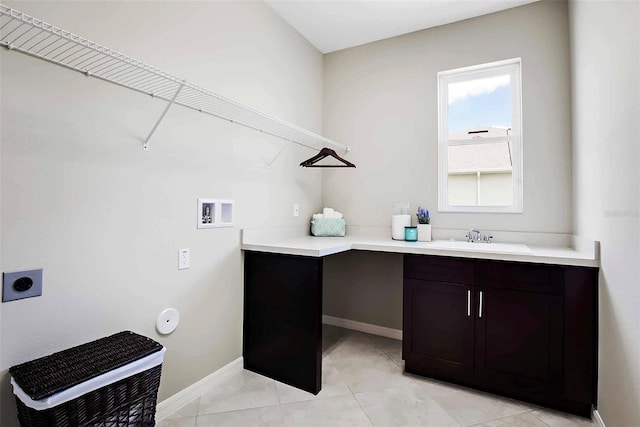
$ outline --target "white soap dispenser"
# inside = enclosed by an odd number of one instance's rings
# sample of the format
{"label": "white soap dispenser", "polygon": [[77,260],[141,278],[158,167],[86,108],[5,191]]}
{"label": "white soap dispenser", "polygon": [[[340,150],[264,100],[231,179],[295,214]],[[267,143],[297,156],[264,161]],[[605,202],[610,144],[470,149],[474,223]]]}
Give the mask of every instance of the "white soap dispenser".
{"label": "white soap dispenser", "polygon": [[405,227],[411,226],[410,203],[408,202],[400,202],[398,203],[393,203],[392,206],[393,211],[391,224],[392,226],[392,239],[397,240],[405,240]]}

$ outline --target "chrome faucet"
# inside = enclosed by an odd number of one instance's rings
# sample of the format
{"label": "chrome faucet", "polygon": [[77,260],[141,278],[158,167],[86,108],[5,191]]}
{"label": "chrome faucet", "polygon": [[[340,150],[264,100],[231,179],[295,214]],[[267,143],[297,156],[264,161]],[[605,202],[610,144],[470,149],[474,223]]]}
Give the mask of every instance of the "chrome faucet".
{"label": "chrome faucet", "polygon": [[480,239],[481,234],[479,230],[476,230],[472,228],[468,231],[470,232],[464,237],[467,237],[467,242],[472,242],[479,241]]}
{"label": "chrome faucet", "polygon": [[494,237],[492,235],[488,235],[484,234],[486,235],[482,235],[482,241],[485,243],[491,243],[491,239]]}
{"label": "chrome faucet", "polygon": [[468,233],[465,237],[467,237],[467,242],[478,242],[491,243],[492,235],[483,234],[478,230],[471,228]]}

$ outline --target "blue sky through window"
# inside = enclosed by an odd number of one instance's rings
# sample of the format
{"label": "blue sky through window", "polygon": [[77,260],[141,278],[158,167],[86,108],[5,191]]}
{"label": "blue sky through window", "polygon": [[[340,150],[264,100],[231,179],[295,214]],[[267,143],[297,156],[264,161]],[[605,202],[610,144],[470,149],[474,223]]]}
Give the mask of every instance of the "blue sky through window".
{"label": "blue sky through window", "polygon": [[[459,84],[449,84],[450,90],[448,110],[449,133],[460,132],[478,126],[490,126],[511,127],[510,85],[508,81],[497,82],[498,87],[493,87],[496,83],[490,84],[480,90],[469,88],[469,83],[479,83],[479,86],[483,86],[481,81],[490,79],[483,79]],[[464,84],[468,87],[462,88],[453,86]]]}

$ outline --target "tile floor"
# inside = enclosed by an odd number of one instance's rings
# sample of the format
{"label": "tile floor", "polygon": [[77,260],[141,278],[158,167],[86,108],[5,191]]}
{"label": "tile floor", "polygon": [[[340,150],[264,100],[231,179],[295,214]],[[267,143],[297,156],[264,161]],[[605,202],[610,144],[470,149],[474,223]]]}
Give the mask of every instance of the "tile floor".
{"label": "tile floor", "polygon": [[158,427],[178,427],[321,426],[333,427],[348,426],[443,426],[594,427],[590,420],[544,409],[528,404],[404,373],[400,341],[325,325],[323,332],[323,383],[321,392],[316,396],[248,371],[241,371],[157,424]]}

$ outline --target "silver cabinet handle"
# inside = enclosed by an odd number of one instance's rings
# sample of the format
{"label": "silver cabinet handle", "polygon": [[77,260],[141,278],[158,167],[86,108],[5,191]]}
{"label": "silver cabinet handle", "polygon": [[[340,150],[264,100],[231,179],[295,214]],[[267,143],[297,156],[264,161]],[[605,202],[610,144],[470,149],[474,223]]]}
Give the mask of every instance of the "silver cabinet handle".
{"label": "silver cabinet handle", "polygon": [[483,317],[482,316],[483,298],[483,291],[480,291],[479,296],[479,318]]}
{"label": "silver cabinet handle", "polygon": [[471,315],[471,290],[468,290],[467,293],[467,316],[470,317]]}

